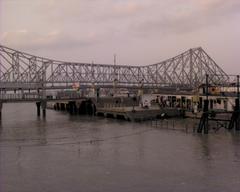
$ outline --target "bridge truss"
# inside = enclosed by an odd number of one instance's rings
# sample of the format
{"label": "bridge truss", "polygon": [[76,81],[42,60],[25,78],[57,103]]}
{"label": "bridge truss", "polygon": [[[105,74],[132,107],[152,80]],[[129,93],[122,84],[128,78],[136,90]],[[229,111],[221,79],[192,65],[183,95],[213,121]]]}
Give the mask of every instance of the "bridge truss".
{"label": "bridge truss", "polygon": [[22,90],[51,89],[64,89],[71,88],[73,84],[77,83],[81,86],[90,87],[94,86],[104,88],[118,87],[129,88],[150,88],[173,87],[181,89],[182,88],[191,88],[193,89],[204,83],[206,74],[209,74],[209,82],[222,83],[226,81],[227,75],[215,62],[201,47],[191,49],[179,55],[159,63],[143,66],[114,65],[100,64],[84,63],[64,62],[36,56],[19,51],[0,45],[0,89],[9,90],[24,89]]}

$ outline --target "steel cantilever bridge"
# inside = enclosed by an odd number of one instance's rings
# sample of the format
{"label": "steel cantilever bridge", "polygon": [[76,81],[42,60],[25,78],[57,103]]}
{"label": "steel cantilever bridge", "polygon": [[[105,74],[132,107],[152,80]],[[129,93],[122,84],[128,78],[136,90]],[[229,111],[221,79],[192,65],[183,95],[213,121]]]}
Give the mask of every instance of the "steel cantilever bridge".
{"label": "steel cantilever bridge", "polygon": [[164,87],[194,88],[205,82],[205,75],[208,74],[210,81],[221,83],[228,76],[201,47],[190,49],[179,55],[161,62],[154,64],[142,66],[116,65],[69,62],[59,61],[32,55],[0,45],[0,89],[5,91],[20,90],[55,89],[66,89],[71,88],[74,83],[78,83],[82,86],[89,87],[95,86],[101,88],[110,88],[114,86],[121,88],[148,88],[152,89]]}

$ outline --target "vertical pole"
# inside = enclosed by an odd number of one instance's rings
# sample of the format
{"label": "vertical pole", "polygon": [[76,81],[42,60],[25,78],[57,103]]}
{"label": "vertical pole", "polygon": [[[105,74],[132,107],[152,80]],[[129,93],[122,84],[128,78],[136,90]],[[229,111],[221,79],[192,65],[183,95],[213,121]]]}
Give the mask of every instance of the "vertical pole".
{"label": "vertical pole", "polygon": [[64,65],[66,66],[66,85],[68,88],[68,83],[69,79],[67,78],[69,78],[68,69],[68,65]]}
{"label": "vertical pole", "polygon": [[204,110],[203,108],[204,117],[203,126],[204,130],[204,134],[208,134],[208,108],[209,102],[210,101],[206,100],[204,102]]}
{"label": "vertical pole", "polygon": [[240,100],[240,92],[239,88],[240,88],[239,75],[237,75],[237,99]]}
{"label": "vertical pole", "polygon": [[118,78],[118,74],[116,66],[116,61],[117,63],[116,58],[116,54],[114,54],[114,78],[113,76],[114,80],[114,95],[116,95],[117,91],[116,92],[116,87],[119,79]]}
{"label": "vertical pole", "polygon": [[97,104],[99,102],[100,92],[100,87],[97,88],[96,99]]}
{"label": "vertical pole", "polygon": [[40,110],[41,102],[36,102],[37,110],[37,116],[40,116],[40,112],[41,114]]}
{"label": "vertical pole", "polygon": [[2,118],[2,102],[0,100],[0,122]]}
{"label": "vertical pole", "polygon": [[206,102],[204,107],[205,107],[204,111],[206,114],[205,118],[206,117],[205,121],[204,130],[204,134],[208,134],[208,111],[209,101],[208,97],[209,93],[208,94],[209,84],[209,76],[210,75],[206,74]]}
{"label": "vertical pole", "polygon": [[190,72],[189,70],[190,78],[190,85],[192,86],[194,84],[193,79],[193,66],[192,57],[193,53],[192,55],[192,49],[189,50],[190,54]]}
{"label": "vertical pole", "polygon": [[158,65],[156,65],[156,70],[155,68],[156,72],[155,70],[156,80],[156,89],[158,86],[158,70],[157,72]]}
{"label": "vertical pole", "polygon": [[206,74],[206,86],[205,89],[206,87],[205,93],[207,102],[208,100],[208,93],[209,95],[208,91],[209,87],[208,79],[209,81],[209,76],[210,75]]}
{"label": "vertical pole", "polygon": [[114,54],[114,66],[116,66],[116,54]]}
{"label": "vertical pole", "polygon": [[240,94],[239,85],[240,87],[239,82],[239,75],[237,75],[237,93],[236,106],[235,107],[236,111],[235,111],[237,114],[237,116],[235,124],[235,129],[239,131],[240,129],[240,124],[239,126],[240,121],[239,123],[240,119],[240,112],[239,108],[240,108],[239,106],[240,102]]}
{"label": "vertical pole", "polygon": [[[53,63],[51,63],[51,74],[54,75],[53,72]],[[52,88],[53,86],[53,77],[51,81],[52,81]]]}
{"label": "vertical pole", "polygon": [[45,89],[46,83],[46,72],[48,63],[46,62],[44,62],[43,65],[44,65],[43,69],[42,78],[42,99],[41,103],[42,107],[42,113],[44,114],[42,114],[45,119],[46,116],[46,101],[47,103],[46,98],[46,87]]}

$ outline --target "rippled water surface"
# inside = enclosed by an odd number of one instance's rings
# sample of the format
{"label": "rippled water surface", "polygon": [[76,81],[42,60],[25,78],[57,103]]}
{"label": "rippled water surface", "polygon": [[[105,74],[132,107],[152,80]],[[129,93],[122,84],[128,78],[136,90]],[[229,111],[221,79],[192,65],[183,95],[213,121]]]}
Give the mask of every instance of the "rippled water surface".
{"label": "rippled water surface", "polygon": [[66,113],[48,110],[46,119],[37,118],[35,104],[4,104],[0,132],[0,192],[89,192],[107,191],[126,192],[143,192],[162,191],[167,192],[180,191],[229,192],[238,192],[240,188],[240,134],[223,131],[207,135],[200,135],[196,133],[152,127],[149,123],[133,123],[118,120],[84,116],[71,116]]}

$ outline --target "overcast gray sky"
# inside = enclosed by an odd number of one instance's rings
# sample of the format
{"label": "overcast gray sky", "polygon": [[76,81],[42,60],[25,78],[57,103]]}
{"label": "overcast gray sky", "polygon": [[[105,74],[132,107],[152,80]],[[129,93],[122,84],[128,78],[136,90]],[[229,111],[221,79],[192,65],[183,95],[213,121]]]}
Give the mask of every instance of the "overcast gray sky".
{"label": "overcast gray sky", "polygon": [[176,55],[190,48],[201,46],[217,63],[221,67],[228,73],[239,74],[240,48],[240,0],[0,0],[0,40],[1,44],[30,53],[59,60],[70,61],[102,63],[110,64],[113,63],[113,55],[117,53],[117,63],[127,65],[142,65],[155,63]]}

